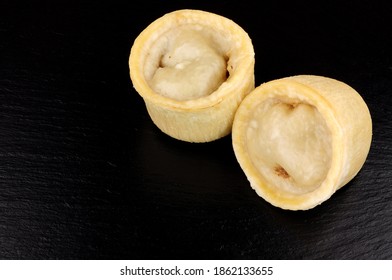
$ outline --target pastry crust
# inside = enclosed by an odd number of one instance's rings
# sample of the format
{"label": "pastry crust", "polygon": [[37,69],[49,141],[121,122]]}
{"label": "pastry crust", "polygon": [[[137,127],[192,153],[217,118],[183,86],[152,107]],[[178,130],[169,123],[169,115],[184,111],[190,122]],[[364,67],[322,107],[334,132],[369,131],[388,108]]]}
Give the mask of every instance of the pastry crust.
{"label": "pastry crust", "polygon": [[[235,113],[240,103],[249,92],[254,89],[254,53],[253,46],[249,37],[243,29],[231,20],[212,13],[196,10],[180,10],[165,15],[152,23],[137,37],[132,47],[129,60],[130,75],[134,88],[143,97],[149,114],[154,123],[165,133],[177,139],[192,142],[206,142],[218,139],[230,133]],[[170,50],[170,45],[175,39],[179,31],[190,30],[190,32],[196,32],[208,41],[210,45],[224,60],[228,78],[221,83],[213,82],[214,76],[208,78],[210,80],[212,92],[205,92],[199,96],[197,92],[185,97],[180,96],[182,87],[175,94],[167,93],[159,93],[160,89],[156,85],[156,75],[162,67],[163,58]],[[202,76],[192,87],[202,86],[204,81]],[[218,59],[214,63],[221,64]],[[223,74],[216,74],[218,78]]]}
{"label": "pastry crust", "polygon": [[320,76],[300,75],[271,81],[259,86],[244,99],[235,116],[232,135],[235,154],[240,165],[257,194],[272,204],[283,209],[298,210],[305,210],[315,207],[329,198],[337,190],[349,182],[359,171],[363,165],[369,152],[372,135],[372,125],[370,113],[363,99],[353,88],[337,80]]}

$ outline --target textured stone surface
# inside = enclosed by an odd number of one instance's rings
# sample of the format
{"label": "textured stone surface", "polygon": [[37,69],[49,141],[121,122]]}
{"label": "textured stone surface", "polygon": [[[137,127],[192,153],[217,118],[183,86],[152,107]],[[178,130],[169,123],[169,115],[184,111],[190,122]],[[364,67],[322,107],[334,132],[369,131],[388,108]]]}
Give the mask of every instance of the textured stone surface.
{"label": "textured stone surface", "polygon": [[[296,2],[263,4],[259,9],[256,2],[243,2],[239,11],[238,4],[217,1],[213,4],[151,1],[139,5],[107,3],[76,4],[55,2],[45,6],[1,4],[0,19],[0,259],[199,259],[221,258],[226,259],[392,259],[392,59],[390,55],[390,8],[371,4],[306,6]],[[133,41],[142,29],[162,14],[179,8],[198,8],[221,14],[234,20],[248,32],[253,41],[256,54],[256,85],[272,79],[299,74],[314,74],[332,77],[351,85],[363,96],[372,114],[374,134],[369,157],[357,177],[325,203],[308,212],[289,212],[274,208],[257,196],[250,187],[233,154],[230,136],[209,144],[190,144],[174,140],[160,132],[149,119],[142,100],[133,89],[128,74],[128,56]]]}

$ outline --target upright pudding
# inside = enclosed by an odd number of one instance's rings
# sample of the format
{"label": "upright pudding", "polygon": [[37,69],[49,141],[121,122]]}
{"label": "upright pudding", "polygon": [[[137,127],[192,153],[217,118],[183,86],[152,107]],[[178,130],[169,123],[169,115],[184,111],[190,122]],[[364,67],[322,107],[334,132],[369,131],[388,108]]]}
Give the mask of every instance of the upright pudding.
{"label": "upright pudding", "polygon": [[136,91],[143,97],[149,114],[154,123],[165,133],[177,139],[192,142],[206,142],[218,139],[230,133],[235,113],[242,100],[254,87],[254,52],[252,43],[246,32],[234,22],[224,17],[212,13],[196,10],[180,10],[165,15],[152,23],[137,37],[132,47],[129,62],[131,80]]}

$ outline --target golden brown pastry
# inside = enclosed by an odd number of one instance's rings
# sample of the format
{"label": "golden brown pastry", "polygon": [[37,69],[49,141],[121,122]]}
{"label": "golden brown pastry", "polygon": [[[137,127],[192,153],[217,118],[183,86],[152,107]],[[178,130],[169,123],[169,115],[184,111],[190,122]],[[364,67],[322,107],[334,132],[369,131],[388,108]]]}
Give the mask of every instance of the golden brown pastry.
{"label": "golden brown pastry", "polygon": [[241,101],[254,87],[254,53],[253,46],[249,37],[243,29],[231,20],[212,13],[196,10],[180,10],[165,15],[152,23],[137,37],[132,47],[129,62],[131,80],[136,91],[143,97],[149,114],[154,123],[165,133],[177,139],[192,142],[206,142],[218,139],[230,133],[235,113]]}
{"label": "golden brown pastry", "polygon": [[259,195],[272,204],[283,209],[298,210],[304,210],[312,208],[326,200],[337,190],[349,182],[359,171],[363,165],[369,152],[372,135],[372,126],[371,117],[367,106],[359,94],[352,88],[346,84],[333,79],[319,76],[301,75],[271,81],[258,87],[247,96],[239,107],[234,120],[232,136],[234,150],[239,163],[255,191]]}

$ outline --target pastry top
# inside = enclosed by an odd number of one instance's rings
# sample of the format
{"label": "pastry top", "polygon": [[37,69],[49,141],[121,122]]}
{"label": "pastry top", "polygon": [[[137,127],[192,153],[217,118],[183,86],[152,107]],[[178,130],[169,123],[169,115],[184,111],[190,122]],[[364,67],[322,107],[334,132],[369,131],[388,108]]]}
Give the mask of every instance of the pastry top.
{"label": "pastry top", "polygon": [[221,102],[226,94],[235,94],[238,87],[239,91],[243,85],[244,78],[254,66],[254,50],[249,36],[242,28],[232,21],[224,17],[208,12],[196,10],[179,10],[167,14],[150,24],[136,39],[132,47],[129,61],[131,78],[135,88],[144,99],[160,106],[176,110],[201,109],[213,106]]}
{"label": "pastry top", "polygon": [[203,33],[204,28],[198,30],[193,26],[182,26],[164,34],[160,39],[164,45],[164,52],[160,59],[159,66],[148,81],[152,89],[159,94],[177,100],[187,100],[196,99],[210,94],[216,90],[226,79],[226,62],[223,53],[215,45],[213,40],[207,34]]}
{"label": "pastry top", "polygon": [[250,114],[250,123],[247,130],[246,141],[249,155],[254,165],[265,179],[272,185],[288,193],[301,194],[313,191],[319,187],[325,178],[330,167],[332,153],[330,132],[324,119],[316,107],[306,102],[295,99],[280,98],[278,96],[266,100],[254,108],[253,113]]}
{"label": "pastry top", "polygon": [[320,92],[309,86],[296,82],[293,77],[268,82],[260,86],[246,97],[237,111],[233,129],[233,143],[236,156],[241,166],[246,172],[249,181],[258,194],[266,199],[272,204],[285,209],[307,209],[313,207],[332,195],[338,182],[343,162],[343,153],[341,144],[342,138],[342,132],[328,100],[322,97]]}

